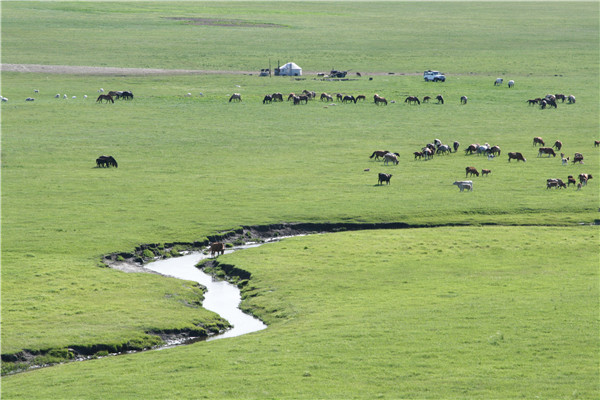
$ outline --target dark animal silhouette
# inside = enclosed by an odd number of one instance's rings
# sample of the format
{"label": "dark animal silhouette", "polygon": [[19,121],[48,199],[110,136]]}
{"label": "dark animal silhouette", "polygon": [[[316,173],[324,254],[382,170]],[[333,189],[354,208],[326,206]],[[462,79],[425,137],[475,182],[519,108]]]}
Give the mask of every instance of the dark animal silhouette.
{"label": "dark animal silhouette", "polygon": [[111,103],[114,103],[113,97],[110,95],[105,95],[101,94],[97,99],[96,103],[97,102],[101,102],[101,104],[103,100],[106,100],[107,104],[110,100]]}
{"label": "dark animal silhouette", "polygon": [[381,185],[385,182],[389,185],[390,184],[390,180],[393,174],[379,173],[378,178],[378,184]]}
{"label": "dark animal silhouette", "polygon": [[526,162],[526,160],[520,152],[509,152],[508,155],[508,160],[510,163],[511,159],[515,159],[518,161],[516,162],[521,161]]}
{"label": "dark animal silhouette", "polygon": [[97,167],[102,167],[102,168],[106,167],[110,167],[112,166],[116,168],[118,167],[118,163],[117,162],[112,156],[107,156],[103,155],[99,157],[96,160]]}
{"label": "dark animal silhouette", "polygon": [[210,245],[210,251],[211,257],[215,255],[224,254],[225,248],[225,247],[224,243],[220,242],[215,242]]}

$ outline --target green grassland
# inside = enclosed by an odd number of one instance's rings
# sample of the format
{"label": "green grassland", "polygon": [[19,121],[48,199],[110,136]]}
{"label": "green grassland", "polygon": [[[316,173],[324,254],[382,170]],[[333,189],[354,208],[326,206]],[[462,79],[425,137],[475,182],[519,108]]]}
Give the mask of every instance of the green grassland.
{"label": "green grassland", "polygon": [[[202,291],[192,283],[145,274],[137,275],[97,267],[102,254],[131,250],[139,244],[202,240],[208,235],[240,226],[285,222],[404,222],[417,225],[473,225],[469,227],[345,233],[293,239],[222,258],[254,274],[245,305],[270,325],[259,334],[167,350],[64,365],[2,378],[2,396],[8,398],[374,398],[598,398],[598,229],[587,226],[598,218],[598,126],[599,104],[598,3],[198,3],[3,2],[2,9],[2,63],[14,63],[259,71],[270,60],[295,61],[307,71],[327,71],[333,67],[363,72],[362,78],[332,83],[307,74],[304,80],[248,75],[106,76],[2,73],[2,145],[2,354],[93,345],[152,344],[157,338],[147,333],[218,326],[220,318],[198,306]],[[325,102],[261,104],[265,93],[304,91],[365,94],[366,103],[331,105]],[[585,163],[562,166],[559,158],[539,158],[532,137],[541,135],[548,144],[561,139],[564,154],[584,153]],[[412,153],[435,139],[462,143],[458,154],[415,162]],[[595,178],[581,190],[546,190],[546,179],[591,172]],[[526,100],[549,93],[575,94],[578,103],[547,110],[527,106]],[[474,178],[474,192],[460,193],[451,182],[464,178],[465,166],[492,169],[490,176]],[[464,155],[463,148],[475,142],[501,146],[503,155],[495,160]],[[134,91],[134,101],[99,104],[94,102],[99,88]],[[400,153],[400,165],[389,167],[368,158],[378,148]],[[236,20],[236,26],[194,25],[167,17],[182,17]],[[443,94],[447,104],[407,105],[404,97]],[[425,83],[418,74],[431,67],[448,73],[444,84]],[[100,154],[111,154],[120,162],[117,169],[94,168]],[[513,89],[491,85],[497,76],[517,81]],[[396,101],[385,107],[372,104],[374,92]],[[377,172],[393,173],[391,185],[377,186]],[[507,162],[508,151],[522,151],[528,162]],[[233,91],[242,93],[242,103],[227,102]],[[461,95],[469,96],[468,105],[459,105]],[[68,100],[54,98],[55,93],[68,94]],[[111,395],[97,390],[110,385]]]}

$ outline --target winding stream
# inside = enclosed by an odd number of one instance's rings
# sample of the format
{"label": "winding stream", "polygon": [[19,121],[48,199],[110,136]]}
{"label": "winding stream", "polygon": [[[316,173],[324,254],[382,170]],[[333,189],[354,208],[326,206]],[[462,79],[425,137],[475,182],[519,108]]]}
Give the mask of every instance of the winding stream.
{"label": "winding stream", "polygon": [[[216,280],[196,267],[199,261],[210,257],[197,251],[184,256],[156,261],[145,265],[144,268],[151,270],[162,275],[198,282],[206,288],[204,299],[202,307],[218,314],[234,327],[224,332],[210,337],[206,341],[238,336],[268,328],[262,321],[250,315],[243,313],[239,308],[241,301],[240,289],[226,281]],[[262,245],[257,243],[226,249],[225,254],[238,250]]]}

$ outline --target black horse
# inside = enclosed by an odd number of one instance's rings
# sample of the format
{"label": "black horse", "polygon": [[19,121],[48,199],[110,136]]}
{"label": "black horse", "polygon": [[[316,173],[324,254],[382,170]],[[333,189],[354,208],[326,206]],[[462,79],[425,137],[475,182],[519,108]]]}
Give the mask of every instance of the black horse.
{"label": "black horse", "polygon": [[114,166],[116,169],[118,166],[118,164],[116,160],[111,156],[105,156],[103,155],[99,157],[96,160],[97,167],[103,167],[101,168]]}
{"label": "black horse", "polygon": [[129,100],[134,98],[133,93],[130,91],[123,91],[121,95],[120,96],[122,99]]}

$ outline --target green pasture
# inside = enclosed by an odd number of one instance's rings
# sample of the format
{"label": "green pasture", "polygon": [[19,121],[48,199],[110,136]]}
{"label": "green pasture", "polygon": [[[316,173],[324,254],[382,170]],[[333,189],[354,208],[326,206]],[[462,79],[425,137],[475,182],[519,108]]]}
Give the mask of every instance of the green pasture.
{"label": "green pasture", "polygon": [[[152,332],[215,328],[224,322],[201,307],[202,289],[188,282],[146,274],[127,274],[100,266],[101,256],[147,243],[192,242],[239,226],[289,222],[402,222],[431,228],[342,233],[296,238],[221,258],[253,274],[243,307],[260,316],[270,327],[258,334],[177,348],[68,364],[2,377],[3,398],[502,398],[598,398],[598,228],[590,225],[598,219],[599,141],[598,4],[591,2],[466,3],[122,2],[2,2],[2,63],[254,71],[250,74],[147,76],[64,75],[2,72],[1,85],[2,150],[2,355],[51,350],[46,361],[58,361],[69,346],[148,346],[159,342]],[[314,101],[295,107],[289,102],[262,105],[264,94],[304,91],[366,95],[365,103],[347,104]],[[352,70],[349,81],[323,81],[311,72],[300,79],[256,76],[269,60],[294,61],[307,71]],[[585,163],[562,165],[559,158],[538,157],[532,137],[543,136],[548,146],[561,139],[565,156],[583,153]],[[460,142],[459,152],[423,162],[412,155],[437,137],[445,143]],[[540,110],[525,101],[551,93],[575,94],[576,104],[559,103],[557,109]],[[592,174],[594,178],[581,189],[546,190],[546,179]],[[462,193],[451,183],[465,178],[465,166],[492,169],[488,177],[474,177],[474,192]],[[500,145],[503,155],[493,160],[463,153],[469,143]],[[96,104],[98,89],[134,91],[135,100]],[[400,153],[400,165],[386,165],[368,157],[377,149]],[[407,105],[404,97],[443,94],[446,104]],[[441,69],[449,78],[442,84],[422,82],[423,69]],[[191,25],[174,17],[229,21],[231,26]],[[104,153],[116,157],[119,168],[96,168],[95,159]],[[516,81],[514,88],[492,86],[497,76]],[[508,162],[506,152],[521,151],[528,162]],[[377,186],[378,172],[393,173],[390,185]],[[387,97],[389,106],[374,106],[374,93]],[[242,93],[242,103],[227,102],[233,92]],[[458,103],[461,95],[469,96],[468,105]],[[15,368],[3,362],[3,372]]]}

